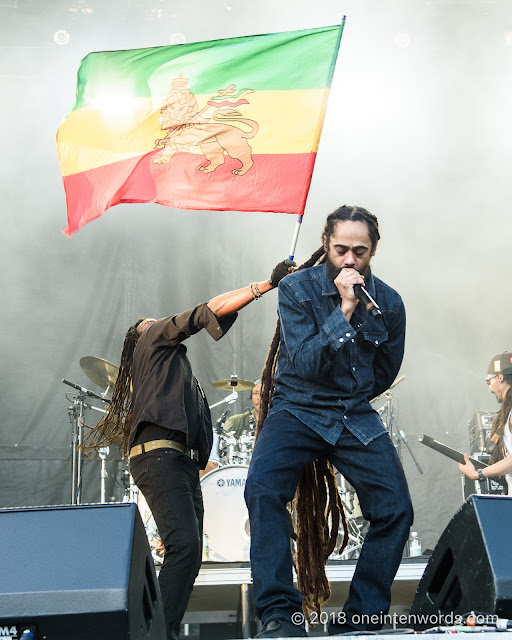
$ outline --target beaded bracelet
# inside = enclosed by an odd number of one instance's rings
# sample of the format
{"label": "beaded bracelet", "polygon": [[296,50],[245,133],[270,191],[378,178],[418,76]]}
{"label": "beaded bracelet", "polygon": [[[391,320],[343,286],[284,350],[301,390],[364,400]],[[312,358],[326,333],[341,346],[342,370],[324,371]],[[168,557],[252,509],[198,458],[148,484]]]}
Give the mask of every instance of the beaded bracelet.
{"label": "beaded bracelet", "polygon": [[256,282],[254,282],[250,284],[251,291],[253,295],[254,299],[258,299],[262,297],[262,293],[260,291]]}

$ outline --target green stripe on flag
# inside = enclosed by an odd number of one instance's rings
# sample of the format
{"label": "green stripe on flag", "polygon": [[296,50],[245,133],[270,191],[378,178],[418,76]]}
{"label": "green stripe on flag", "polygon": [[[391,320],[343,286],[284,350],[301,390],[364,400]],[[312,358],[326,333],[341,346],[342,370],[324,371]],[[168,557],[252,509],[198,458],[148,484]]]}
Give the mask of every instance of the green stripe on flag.
{"label": "green stripe on flag", "polygon": [[106,95],[141,97],[162,97],[169,92],[172,79],[181,74],[189,80],[188,88],[195,94],[214,94],[232,84],[238,89],[245,87],[255,90],[315,89],[330,87],[343,27],[342,25],[314,29],[161,47],[91,53],[83,59],[78,71],[77,94],[74,109],[91,106]]}

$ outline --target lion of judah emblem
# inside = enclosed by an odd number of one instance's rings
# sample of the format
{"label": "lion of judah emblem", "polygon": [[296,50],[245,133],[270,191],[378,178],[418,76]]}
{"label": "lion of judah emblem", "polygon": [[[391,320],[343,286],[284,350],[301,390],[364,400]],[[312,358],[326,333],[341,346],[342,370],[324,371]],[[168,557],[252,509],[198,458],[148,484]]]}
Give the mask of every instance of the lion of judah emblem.
{"label": "lion of judah emblem", "polygon": [[[243,175],[253,167],[252,150],[247,141],[258,134],[259,126],[256,121],[244,118],[236,108],[242,104],[249,104],[245,96],[249,93],[253,93],[251,89],[236,90],[235,85],[231,85],[226,89],[220,90],[211,98],[203,109],[199,110],[196,96],[187,88],[188,80],[181,75],[171,81],[172,88],[162,104],[160,121],[162,130],[167,132],[166,137],[155,140],[155,147],[163,150],[153,158],[152,162],[156,164],[167,164],[176,153],[189,150],[191,146],[199,147],[206,161],[196,167],[199,171],[210,173],[223,164],[225,154],[241,162],[241,166],[231,172],[236,175]],[[246,131],[239,127],[240,122],[251,129]]]}

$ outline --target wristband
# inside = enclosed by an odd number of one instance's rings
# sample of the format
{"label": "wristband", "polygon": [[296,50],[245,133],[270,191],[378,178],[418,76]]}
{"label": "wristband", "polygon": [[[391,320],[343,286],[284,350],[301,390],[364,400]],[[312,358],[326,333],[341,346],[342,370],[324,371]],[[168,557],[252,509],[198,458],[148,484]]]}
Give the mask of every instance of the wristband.
{"label": "wristband", "polygon": [[255,282],[254,282],[250,284],[251,291],[254,299],[258,299],[262,297],[262,293],[260,291],[257,283]]}
{"label": "wristband", "polygon": [[486,480],[487,479],[483,474],[483,473],[482,469],[478,469],[477,474],[478,472],[478,480],[481,482]]}

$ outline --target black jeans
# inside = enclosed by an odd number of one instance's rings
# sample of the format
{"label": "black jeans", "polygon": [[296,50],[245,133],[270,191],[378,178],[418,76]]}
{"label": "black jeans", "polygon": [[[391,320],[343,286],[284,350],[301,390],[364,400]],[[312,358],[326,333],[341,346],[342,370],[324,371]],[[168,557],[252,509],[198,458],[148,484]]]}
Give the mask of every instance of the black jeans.
{"label": "black jeans", "polygon": [[179,634],[180,624],[186,610],[193,586],[202,562],[203,503],[199,478],[199,466],[186,455],[172,449],[160,449],[139,455],[130,461],[130,471],[136,484],[143,494],[152,513],[165,549],[164,561],[159,574],[159,583],[162,596],[168,640],[176,640]]}

